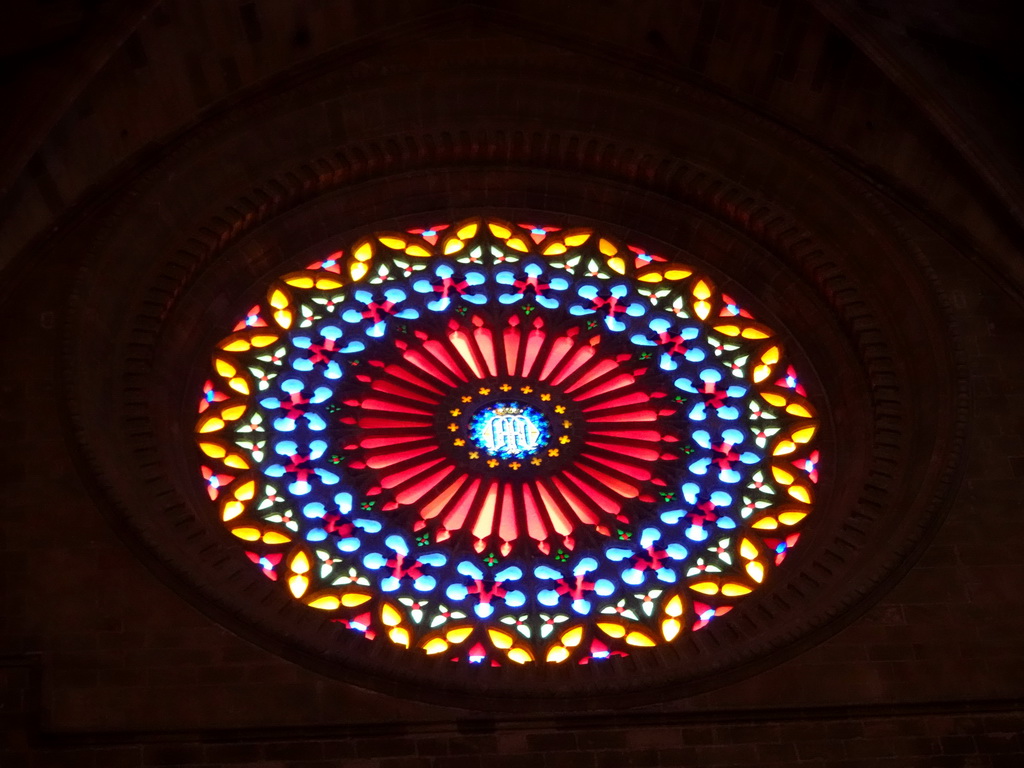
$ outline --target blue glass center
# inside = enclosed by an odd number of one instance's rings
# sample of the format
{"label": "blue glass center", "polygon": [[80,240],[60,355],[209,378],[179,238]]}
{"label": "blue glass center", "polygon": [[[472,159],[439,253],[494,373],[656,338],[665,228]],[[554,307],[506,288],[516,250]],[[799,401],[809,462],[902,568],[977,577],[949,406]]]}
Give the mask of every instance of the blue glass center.
{"label": "blue glass center", "polygon": [[547,444],[549,437],[549,425],[544,415],[534,408],[521,402],[511,401],[493,403],[480,409],[473,417],[470,426],[470,436],[477,445],[491,456],[502,459],[520,459],[535,453]]}

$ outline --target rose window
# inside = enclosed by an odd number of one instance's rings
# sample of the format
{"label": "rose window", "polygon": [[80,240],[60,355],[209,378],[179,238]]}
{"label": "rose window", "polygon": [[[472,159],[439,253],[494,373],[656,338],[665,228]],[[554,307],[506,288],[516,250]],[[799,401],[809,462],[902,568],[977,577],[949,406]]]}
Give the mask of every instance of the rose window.
{"label": "rose window", "polygon": [[593,232],[475,219],[445,226],[377,234],[277,280],[218,345],[200,403],[196,432],[204,479],[218,515],[251,562],[292,597],[366,639],[464,663],[506,664],[587,663],[640,652],[699,630],[770,581],[796,542],[814,501],[818,459],[815,412],[778,335],[693,269]]}

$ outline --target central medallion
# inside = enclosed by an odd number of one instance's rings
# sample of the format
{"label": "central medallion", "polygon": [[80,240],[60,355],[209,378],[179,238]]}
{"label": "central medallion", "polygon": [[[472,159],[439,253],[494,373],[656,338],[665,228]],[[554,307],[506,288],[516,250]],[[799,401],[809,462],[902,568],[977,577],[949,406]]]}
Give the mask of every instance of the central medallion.
{"label": "central medallion", "polygon": [[470,426],[470,435],[475,444],[491,456],[501,459],[521,459],[529,456],[546,446],[549,438],[548,422],[544,415],[535,408],[517,401],[495,402],[482,408],[473,416]]}

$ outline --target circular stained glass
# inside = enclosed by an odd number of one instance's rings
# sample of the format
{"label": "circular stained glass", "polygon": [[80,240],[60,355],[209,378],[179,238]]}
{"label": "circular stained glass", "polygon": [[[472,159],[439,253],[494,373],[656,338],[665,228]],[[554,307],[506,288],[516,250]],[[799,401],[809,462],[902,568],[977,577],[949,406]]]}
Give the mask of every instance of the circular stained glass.
{"label": "circular stained glass", "polygon": [[370,640],[464,663],[504,664],[581,663],[638,653],[699,630],[769,581],[799,538],[804,518],[812,511],[818,459],[815,411],[776,334],[693,269],[593,232],[474,219],[451,225],[376,234],[307,267],[281,276],[218,345],[199,407],[197,435],[209,497],[250,560],[293,598]]}

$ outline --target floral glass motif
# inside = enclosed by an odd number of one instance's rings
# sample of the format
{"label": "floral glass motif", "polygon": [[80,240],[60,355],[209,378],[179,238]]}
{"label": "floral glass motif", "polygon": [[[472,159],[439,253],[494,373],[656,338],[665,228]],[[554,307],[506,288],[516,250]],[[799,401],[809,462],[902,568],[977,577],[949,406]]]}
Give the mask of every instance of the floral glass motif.
{"label": "floral glass motif", "polygon": [[404,232],[381,232],[277,280],[217,346],[199,404],[196,431],[203,480],[221,519],[255,565],[297,600],[366,638],[469,664],[585,663],[639,652],[699,630],[767,581],[798,539],[818,482],[815,412],[775,333],[692,269],[593,231],[474,219]]}

